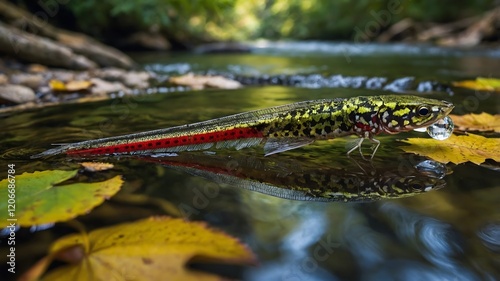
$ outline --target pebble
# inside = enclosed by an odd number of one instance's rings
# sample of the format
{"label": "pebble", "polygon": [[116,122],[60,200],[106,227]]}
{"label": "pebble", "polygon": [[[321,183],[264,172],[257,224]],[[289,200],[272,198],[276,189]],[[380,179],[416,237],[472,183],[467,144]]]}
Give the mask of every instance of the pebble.
{"label": "pebble", "polygon": [[118,68],[109,67],[109,68],[100,69],[96,69],[93,73],[94,76],[108,81],[121,81],[123,80],[126,73],[126,71],[122,69]]}
{"label": "pebble", "polygon": [[0,85],[4,85],[8,83],[8,77],[4,74],[0,74]]}
{"label": "pebble", "polygon": [[32,89],[25,86],[19,85],[14,85],[8,84],[0,86],[0,102],[3,101],[9,103],[13,103],[18,104],[30,102],[36,99],[35,93]]}
{"label": "pebble", "polygon": [[125,87],[122,83],[118,82],[110,82],[103,80],[99,78],[93,78],[89,80],[93,83],[93,87],[91,89],[92,94],[101,95],[103,95],[109,93],[123,91],[128,91],[129,89]]}
{"label": "pebble", "polygon": [[130,87],[141,88],[145,88],[149,87],[149,83],[148,80],[150,79],[150,75],[146,72],[142,71],[131,71],[124,74],[122,82],[127,86]]}
{"label": "pebble", "polygon": [[10,83],[15,84],[22,85],[30,88],[34,90],[38,89],[42,84],[43,84],[44,80],[43,76],[40,74],[27,74],[21,73],[19,74],[14,74],[10,76]]}

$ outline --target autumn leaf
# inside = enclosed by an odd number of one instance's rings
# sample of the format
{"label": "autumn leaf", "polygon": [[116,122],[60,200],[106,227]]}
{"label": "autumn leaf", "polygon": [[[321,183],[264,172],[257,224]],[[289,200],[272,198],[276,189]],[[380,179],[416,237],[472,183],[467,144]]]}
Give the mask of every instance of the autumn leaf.
{"label": "autumn leaf", "polygon": [[[7,218],[17,218],[16,223],[22,226],[28,226],[65,221],[86,213],[103,202],[107,198],[113,196],[121,187],[123,180],[118,176],[102,182],[84,183],[74,183],[66,185],[56,185],[74,177],[79,170],[66,171],[60,170],[49,170],[47,171],[39,171],[32,173],[24,173],[15,177],[15,210],[13,217],[9,217],[8,207],[8,201],[4,200],[0,201],[0,210],[6,210],[0,213],[0,227],[7,226]],[[8,179],[0,180],[0,198],[9,198]]]}
{"label": "autumn leaf", "polygon": [[114,166],[114,165],[110,163],[96,162],[83,162],[79,164],[87,171],[92,172],[108,170],[113,168]]}
{"label": "autumn leaf", "polygon": [[449,116],[452,118],[456,130],[465,131],[491,131],[500,132],[500,114],[492,115],[484,112],[480,114],[455,115],[450,114]]}
{"label": "autumn leaf", "polygon": [[452,83],[453,86],[465,88],[482,91],[500,91],[500,79],[493,78],[489,78],[477,77],[476,80],[468,80],[453,82]]}
{"label": "autumn leaf", "polygon": [[78,91],[85,90],[89,89],[92,85],[92,81],[78,80],[65,82],[58,80],[50,80],[49,83],[50,88],[54,91],[69,92],[73,92]]}
{"label": "autumn leaf", "polygon": [[170,83],[183,86],[188,86],[196,90],[203,89],[207,87],[225,89],[232,89],[241,88],[242,85],[237,81],[231,80],[227,78],[220,76],[200,76],[190,73],[182,76],[175,77],[171,77],[169,80]]}
{"label": "autumn leaf", "polygon": [[222,232],[208,228],[205,223],[195,222],[188,222],[182,219],[163,217],[154,217],[135,222],[122,224],[92,231],[88,235],[75,234],[64,237],[56,241],[52,246],[49,252],[49,258],[58,257],[72,264],[53,269],[41,279],[45,281],[64,280],[138,280],[221,280],[219,276],[199,271],[189,270],[184,266],[190,261],[249,265],[257,263],[253,253],[244,245],[236,239]]}
{"label": "autumn leaf", "polygon": [[457,164],[463,163],[469,161],[477,164],[481,164],[487,159],[492,159],[500,163],[500,138],[487,138],[479,135],[471,134],[458,136],[452,135],[448,139],[441,141],[425,138],[411,138],[402,141],[411,144],[410,146],[405,146],[401,147],[404,151],[420,155],[429,157],[439,162],[446,163],[451,162]]}

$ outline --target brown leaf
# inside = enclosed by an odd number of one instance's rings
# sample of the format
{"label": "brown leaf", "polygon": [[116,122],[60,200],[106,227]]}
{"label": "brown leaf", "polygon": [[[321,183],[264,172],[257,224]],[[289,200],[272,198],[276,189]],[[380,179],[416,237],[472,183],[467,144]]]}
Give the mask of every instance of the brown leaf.
{"label": "brown leaf", "polygon": [[79,164],[87,171],[92,172],[94,172],[108,170],[113,168],[114,166],[114,165],[110,163],[96,162],[83,162]]}
{"label": "brown leaf", "polygon": [[451,162],[457,164],[463,163],[469,161],[479,165],[487,159],[492,159],[495,161],[500,162],[500,138],[487,138],[479,135],[471,134],[459,136],[453,135],[449,138],[445,140],[439,141],[427,138],[411,138],[402,141],[411,145],[401,147],[404,151],[413,153],[424,156],[427,156],[439,162],[446,163]]}
{"label": "brown leaf", "polygon": [[450,114],[449,116],[452,118],[456,130],[463,131],[489,131],[500,132],[500,114],[492,115],[484,112],[479,114],[455,115]]}
{"label": "brown leaf", "polygon": [[169,80],[170,83],[183,86],[188,86],[194,89],[203,89],[207,87],[217,88],[224,89],[234,89],[243,87],[238,81],[231,80],[221,76],[195,76],[192,72],[182,76],[175,77],[171,77]]}
{"label": "brown leaf", "polygon": [[41,74],[48,72],[48,68],[46,66],[38,64],[30,64],[28,67],[27,71],[31,73],[43,73]]}

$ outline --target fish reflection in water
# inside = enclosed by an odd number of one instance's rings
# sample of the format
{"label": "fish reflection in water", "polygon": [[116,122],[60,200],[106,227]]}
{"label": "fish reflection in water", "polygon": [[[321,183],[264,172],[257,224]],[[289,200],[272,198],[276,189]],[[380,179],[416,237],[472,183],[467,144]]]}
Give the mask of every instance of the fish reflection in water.
{"label": "fish reflection in water", "polygon": [[286,157],[265,157],[242,155],[209,155],[201,153],[187,154],[165,157],[140,157],[142,160],[159,163],[168,167],[206,178],[213,181],[247,189],[269,195],[287,199],[309,201],[329,201],[364,202],[387,198],[399,198],[415,195],[444,187],[446,183],[443,179],[446,169],[444,165],[427,159],[412,165],[408,160],[394,161],[387,161],[376,166],[364,163],[364,167],[354,161],[340,164],[332,161],[328,166],[318,164],[313,161],[301,161],[297,159]]}

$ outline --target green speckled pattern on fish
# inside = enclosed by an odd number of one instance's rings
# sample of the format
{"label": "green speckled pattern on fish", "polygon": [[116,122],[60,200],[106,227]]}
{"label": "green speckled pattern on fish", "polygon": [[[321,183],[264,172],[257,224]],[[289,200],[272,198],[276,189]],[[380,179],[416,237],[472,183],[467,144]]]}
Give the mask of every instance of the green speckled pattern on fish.
{"label": "green speckled pattern on fish", "polygon": [[133,154],[146,154],[200,150],[214,148],[234,148],[239,149],[264,143],[264,152],[268,155],[292,149],[308,144],[317,139],[328,139],[352,135],[360,136],[360,141],[347,154],[360,147],[365,138],[377,144],[373,152],[372,157],[381,143],[373,137],[382,132],[393,134],[427,126],[446,116],[454,107],[449,102],[413,96],[397,95],[387,95],[385,96],[369,96],[318,100],[301,102],[252,111],[187,125],[115,137],[92,140],[66,145],[46,151],[32,157],[34,158],[64,153],[77,156]]}

